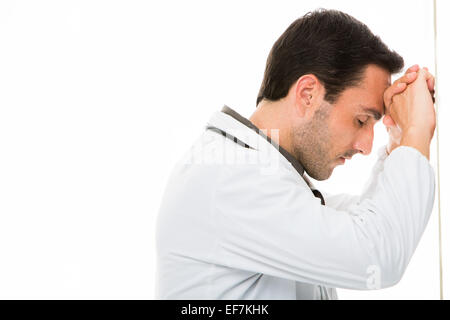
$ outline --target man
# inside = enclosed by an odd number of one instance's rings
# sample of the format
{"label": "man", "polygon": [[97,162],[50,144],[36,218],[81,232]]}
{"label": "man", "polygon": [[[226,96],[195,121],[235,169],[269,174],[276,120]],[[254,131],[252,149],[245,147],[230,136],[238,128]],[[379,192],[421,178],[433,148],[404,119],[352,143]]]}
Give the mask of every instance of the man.
{"label": "man", "polygon": [[[159,213],[157,229],[158,267],[157,297],[166,299],[337,299],[336,288],[374,289],[392,286],[400,280],[427,224],[434,202],[434,172],[428,161],[430,143],[435,127],[435,112],[430,92],[434,86],[434,80],[427,70],[414,66],[407,70],[406,74],[391,85],[390,76],[403,68],[403,59],[390,49],[363,24],[347,14],[331,10],[320,10],[308,14],[292,23],[276,42],[269,55],[256,109],[250,119],[246,119],[227,106],[212,116],[203,135],[179,163],[169,180]],[[374,124],[383,116],[390,138],[387,147],[379,151],[379,159],[372,171],[372,178],[359,196],[339,195],[323,196],[310,182],[304,173],[317,180],[328,179],[334,168],[357,153],[368,155],[372,148]]]}

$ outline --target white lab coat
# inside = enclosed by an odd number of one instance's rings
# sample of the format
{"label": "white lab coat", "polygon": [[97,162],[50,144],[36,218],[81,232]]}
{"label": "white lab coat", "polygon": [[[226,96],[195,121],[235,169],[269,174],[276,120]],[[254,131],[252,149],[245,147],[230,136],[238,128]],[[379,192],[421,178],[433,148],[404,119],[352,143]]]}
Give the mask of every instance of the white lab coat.
{"label": "white lab coat", "polygon": [[367,290],[392,286],[400,280],[424,231],[432,211],[435,188],[434,171],[425,157],[413,147],[400,146],[388,156],[382,148],[379,152],[379,159],[372,171],[371,179],[360,196],[338,195],[325,195],[325,206],[313,195],[309,186],[292,164],[266,139],[235,118],[223,112],[216,112],[207,124],[234,135],[239,143],[213,130],[206,130],[176,166],[168,182],[159,212],[157,226],[157,283],[156,298],[161,299],[337,299],[336,287]]}

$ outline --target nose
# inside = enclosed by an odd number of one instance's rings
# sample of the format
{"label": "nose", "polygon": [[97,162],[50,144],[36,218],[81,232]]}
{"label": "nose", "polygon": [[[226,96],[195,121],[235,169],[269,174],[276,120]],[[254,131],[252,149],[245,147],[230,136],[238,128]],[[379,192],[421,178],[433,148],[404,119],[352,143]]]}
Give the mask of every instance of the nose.
{"label": "nose", "polygon": [[354,145],[353,143],[353,148],[364,155],[369,155],[372,149],[374,136],[374,128],[371,126],[365,130],[361,130],[355,140]]}

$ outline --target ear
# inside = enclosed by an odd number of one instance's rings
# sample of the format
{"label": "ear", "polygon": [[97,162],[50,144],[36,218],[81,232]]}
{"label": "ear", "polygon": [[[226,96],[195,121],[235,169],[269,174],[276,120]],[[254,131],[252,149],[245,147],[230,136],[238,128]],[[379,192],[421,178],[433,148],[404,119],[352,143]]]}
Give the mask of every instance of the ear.
{"label": "ear", "polygon": [[318,101],[320,100],[318,95],[322,90],[322,85],[315,75],[311,74],[307,74],[300,77],[294,85],[295,100],[295,104],[297,109],[300,113],[303,116],[310,111],[314,111]]}

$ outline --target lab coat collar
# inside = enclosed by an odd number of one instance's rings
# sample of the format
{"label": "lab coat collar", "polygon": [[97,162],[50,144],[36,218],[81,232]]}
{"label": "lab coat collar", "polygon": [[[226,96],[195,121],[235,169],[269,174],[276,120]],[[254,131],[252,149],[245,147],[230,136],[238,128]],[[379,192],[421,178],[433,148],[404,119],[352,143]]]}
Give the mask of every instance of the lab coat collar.
{"label": "lab coat collar", "polygon": [[304,174],[305,172],[302,164],[288,152],[269,137],[251,122],[232,109],[225,105],[224,105],[221,111],[215,113],[208,123],[207,129],[211,129],[216,130],[229,138],[233,139],[237,143],[246,147],[252,148],[257,150],[263,146],[273,147],[277,149],[281,154],[293,167],[305,181],[315,196],[321,199],[322,206],[326,204],[322,195],[314,186]]}
{"label": "lab coat collar", "polygon": [[[269,137],[261,130],[250,121],[226,105],[224,105],[221,111],[214,114],[208,123],[208,126],[217,128],[231,136],[234,137],[243,142],[253,149],[258,149],[261,142],[261,137],[266,143],[270,144],[280,152],[291,164],[298,173],[304,178],[304,169],[301,163],[288,152]],[[248,130],[242,130],[250,128],[255,134],[248,134]]]}

